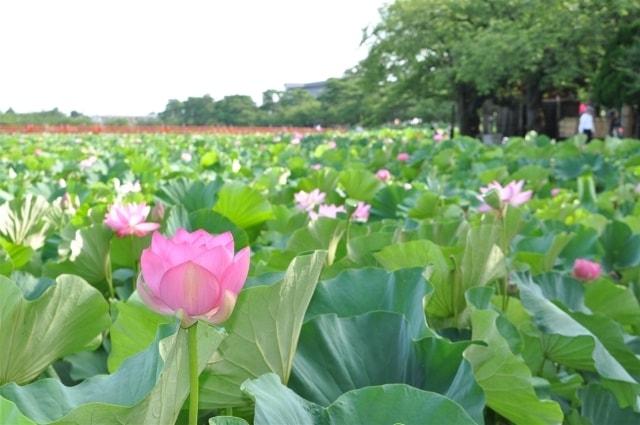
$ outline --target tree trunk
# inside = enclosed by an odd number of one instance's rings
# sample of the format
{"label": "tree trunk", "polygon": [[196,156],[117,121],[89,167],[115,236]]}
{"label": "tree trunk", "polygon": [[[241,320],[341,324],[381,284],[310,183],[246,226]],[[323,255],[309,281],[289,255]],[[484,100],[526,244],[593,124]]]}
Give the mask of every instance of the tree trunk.
{"label": "tree trunk", "polygon": [[542,105],[542,91],[540,85],[540,78],[537,76],[533,76],[527,81],[525,89],[525,106],[526,110],[525,121],[525,128],[527,132],[533,130],[539,132],[544,132],[544,113]]}
{"label": "tree trunk", "polygon": [[458,84],[456,87],[456,103],[458,115],[458,123],[461,134],[466,136],[477,137],[479,133],[480,119],[478,114],[478,110],[481,106],[484,98],[479,96],[477,92],[473,86],[465,84]]}

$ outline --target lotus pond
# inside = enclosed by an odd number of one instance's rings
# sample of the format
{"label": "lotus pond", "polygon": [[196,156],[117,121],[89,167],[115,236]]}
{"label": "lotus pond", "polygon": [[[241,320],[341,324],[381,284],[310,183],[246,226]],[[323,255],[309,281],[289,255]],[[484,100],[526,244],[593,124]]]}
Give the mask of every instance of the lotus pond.
{"label": "lotus pond", "polygon": [[30,134],[0,136],[0,424],[209,424],[213,425],[444,424],[476,425],[519,424],[619,425],[640,423],[640,141],[612,139],[585,144],[579,139],[558,142],[533,134],[493,147],[465,138],[450,140],[424,129],[296,135],[116,135]]}

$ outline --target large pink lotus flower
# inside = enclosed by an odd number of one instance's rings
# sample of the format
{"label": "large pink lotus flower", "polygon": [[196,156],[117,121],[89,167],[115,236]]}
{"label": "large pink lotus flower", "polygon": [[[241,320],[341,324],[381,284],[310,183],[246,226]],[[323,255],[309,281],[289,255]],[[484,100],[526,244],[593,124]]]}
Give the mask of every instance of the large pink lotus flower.
{"label": "large pink lotus flower", "polygon": [[128,235],[132,235],[140,237],[158,229],[160,225],[157,223],[145,222],[150,211],[150,207],[145,204],[119,204],[117,203],[112,205],[105,217],[104,223],[115,232],[120,238]]}
{"label": "large pink lotus flower", "polygon": [[403,162],[405,162],[409,160],[410,158],[409,154],[405,152],[402,152],[397,155],[397,160]]}
{"label": "large pink lotus flower", "polygon": [[573,276],[580,280],[585,281],[591,281],[599,278],[601,274],[601,266],[599,263],[595,262],[585,259],[576,259],[573,268]]}
{"label": "large pink lotus flower", "polygon": [[391,178],[391,174],[389,170],[385,169],[381,169],[376,172],[376,176],[379,180],[383,182],[387,182]]}
{"label": "large pink lotus flower", "polygon": [[358,203],[355,210],[352,215],[353,219],[356,221],[363,222],[367,222],[369,218],[370,213],[371,205],[364,202],[358,202]]}
{"label": "large pink lotus flower", "polygon": [[436,142],[442,142],[444,139],[444,134],[441,130],[437,130],[433,137],[433,140]]}
{"label": "large pink lotus flower", "polygon": [[153,235],[151,246],[143,251],[141,258],[141,272],[137,282],[137,289],[142,300],[153,310],[162,314],[174,314],[181,318],[183,327],[188,327],[200,319],[213,324],[222,323],[231,315],[238,295],[244,284],[248,274],[250,259],[250,249],[246,247],[234,255],[234,240],[230,232],[214,236],[201,229],[190,233],[183,229],[178,229],[174,237],[168,239],[156,231]]}
{"label": "large pink lotus flower", "polygon": [[500,200],[502,205],[519,206],[529,201],[532,196],[533,191],[522,191],[524,183],[524,179],[519,181],[513,181],[509,183],[504,187],[499,183],[495,181],[489,184],[488,186],[480,188],[480,194],[477,198],[484,203],[477,208],[481,212],[487,212],[492,210],[492,207],[485,202],[485,196],[492,191],[496,191]]}
{"label": "large pink lotus flower", "polygon": [[322,204],[325,200],[326,194],[322,192],[321,193],[319,189],[315,189],[310,192],[300,191],[295,194],[294,198],[296,206],[299,210],[308,212],[314,209],[318,205]]}

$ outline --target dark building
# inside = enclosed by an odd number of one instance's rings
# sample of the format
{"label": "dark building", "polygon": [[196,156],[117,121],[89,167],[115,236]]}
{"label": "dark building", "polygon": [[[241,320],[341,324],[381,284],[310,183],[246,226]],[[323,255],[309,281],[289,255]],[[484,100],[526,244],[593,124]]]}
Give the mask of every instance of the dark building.
{"label": "dark building", "polygon": [[320,82],[315,82],[303,84],[297,84],[293,83],[289,84],[285,84],[285,88],[287,91],[297,89],[301,89],[306,91],[314,97],[316,98],[322,94],[325,90],[327,86],[327,81],[322,81]]}

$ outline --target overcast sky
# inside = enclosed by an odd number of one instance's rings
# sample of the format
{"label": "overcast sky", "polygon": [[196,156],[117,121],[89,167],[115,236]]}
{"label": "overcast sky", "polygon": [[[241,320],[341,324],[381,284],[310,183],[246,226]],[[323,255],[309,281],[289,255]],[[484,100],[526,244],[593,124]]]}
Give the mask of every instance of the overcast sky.
{"label": "overcast sky", "polygon": [[76,110],[91,115],[142,115],[163,110],[168,99],[209,94],[216,99],[233,94],[248,94],[258,101],[265,89],[283,89],[284,83],[312,82],[339,76],[366,55],[366,48],[360,47],[362,29],[378,21],[378,9],[389,0],[108,0],[2,0],[0,6],[0,111],[12,108],[18,112],[45,110],[57,107],[66,112]]}

